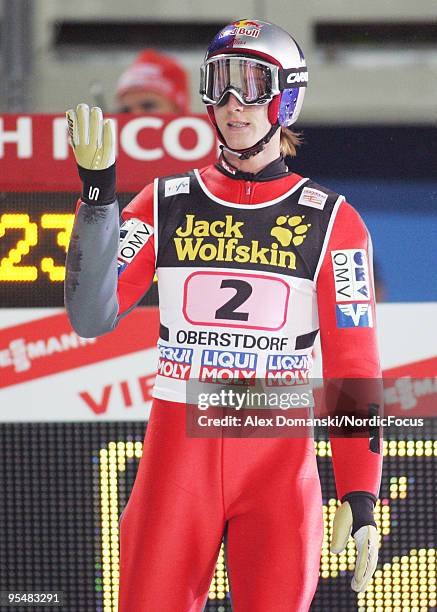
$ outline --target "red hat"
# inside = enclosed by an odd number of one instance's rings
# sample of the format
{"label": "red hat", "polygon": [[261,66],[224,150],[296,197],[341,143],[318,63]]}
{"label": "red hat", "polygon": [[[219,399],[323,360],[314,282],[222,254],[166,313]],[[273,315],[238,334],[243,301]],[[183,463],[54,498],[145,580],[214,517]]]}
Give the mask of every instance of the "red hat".
{"label": "red hat", "polygon": [[141,91],[152,91],[170,99],[176,103],[182,113],[189,113],[189,96],[187,75],[184,69],[174,60],[168,56],[157,52],[152,49],[147,49],[140,53],[133,63],[120,77],[116,88],[116,95],[119,97],[128,91],[134,90]]}

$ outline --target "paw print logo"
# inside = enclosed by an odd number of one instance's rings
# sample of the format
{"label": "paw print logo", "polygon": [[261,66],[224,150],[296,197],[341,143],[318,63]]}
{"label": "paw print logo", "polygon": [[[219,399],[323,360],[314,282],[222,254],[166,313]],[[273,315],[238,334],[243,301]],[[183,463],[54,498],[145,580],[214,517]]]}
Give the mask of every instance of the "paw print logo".
{"label": "paw print logo", "polygon": [[276,226],[271,229],[271,234],[283,247],[287,247],[291,245],[298,246],[302,244],[311,225],[311,224],[302,223],[306,215],[296,216],[282,215],[277,217],[276,222]]}

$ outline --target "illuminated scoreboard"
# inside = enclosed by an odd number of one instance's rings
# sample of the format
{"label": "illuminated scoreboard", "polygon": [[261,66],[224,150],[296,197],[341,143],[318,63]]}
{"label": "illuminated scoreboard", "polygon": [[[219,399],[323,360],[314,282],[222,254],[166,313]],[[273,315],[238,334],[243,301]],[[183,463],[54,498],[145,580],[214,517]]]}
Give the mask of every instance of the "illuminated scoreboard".
{"label": "illuminated scoreboard", "polygon": [[[67,192],[18,192],[2,193],[2,203],[0,217],[0,307],[23,307],[62,306],[64,302],[63,297],[63,282],[65,278],[65,260],[67,247],[70,240],[78,194]],[[123,207],[132,198],[134,194],[120,194],[119,201]]]}
{"label": "illuminated scoreboard", "polygon": [[[116,612],[119,580],[119,517],[127,502],[143,450],[145,423],[133,422],[88,423],[20,423],[2,424],[0,428],[0,491],[7,493],[0,496],[0,518],[2,529],[0,544],[0,592],[10,589],[59,591],[63,593],[67,612]],[[436,608],[437,535],[435,519],[437,468],[437,424],[430,419],[418,433],[392,436],[389,431],[384,446],[384,468],[380,497],[375,513],[382,540],[377,570],[366,593],[356,594],[349,588],[356,551],[351,539],[344,554],[332,555],[328,548],[333,518],[337,504],[328,441],[318,436],[316,446],[323,496],[325,535],[321,557],[320,578],[311,612],[427,612]],[[206,609],[210,612],[227,612],[231,610],[223,551],[218,559]],[[163,589],[172,588],[172,584],[162,584]]]}

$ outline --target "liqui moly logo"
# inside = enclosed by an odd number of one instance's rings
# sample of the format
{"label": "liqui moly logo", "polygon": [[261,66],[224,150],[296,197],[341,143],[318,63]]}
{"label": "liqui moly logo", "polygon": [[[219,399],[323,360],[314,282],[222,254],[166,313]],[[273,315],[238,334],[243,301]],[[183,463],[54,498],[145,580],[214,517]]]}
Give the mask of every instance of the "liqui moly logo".
{"label": "liqui moly logo", "polygon": [[158,347],[160,355],[158,363],[157,371],[159,375],[180,380],[187,380],[190,376],[192,362],[193,350],[187,348],[166,346],[159,344]]}
{"label": "liqui moly logo", "polygon": [[254,384],[256,376],[257,356],[255,353],[243,352],[208,350],[204,350],[202,354],[199,379],[204,382],[245,383]]}
{"label": "liqui moly logo", "polygon": [[268,386],[306,384],[308,383],[308,379],[312,366],[312,359],[310,355],[269,355],[267,359],[266,372],[266,381]]}

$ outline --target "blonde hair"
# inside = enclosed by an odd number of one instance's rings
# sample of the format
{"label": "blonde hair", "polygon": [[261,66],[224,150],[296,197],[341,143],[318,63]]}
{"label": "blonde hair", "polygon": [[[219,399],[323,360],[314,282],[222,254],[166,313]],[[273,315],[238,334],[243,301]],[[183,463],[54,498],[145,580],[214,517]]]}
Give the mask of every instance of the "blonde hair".
{"label": "blonde hair", "polygon": [[303,141],[302,137],[302,133],[298,133],[294,132],[287,128],[281,127],[280,140],[280,149],[283,156],[287,156],[294,157],[297,155],[297,147],[302,145]]}

